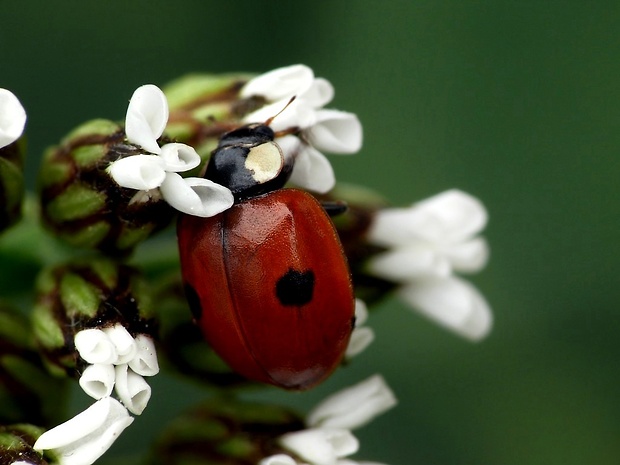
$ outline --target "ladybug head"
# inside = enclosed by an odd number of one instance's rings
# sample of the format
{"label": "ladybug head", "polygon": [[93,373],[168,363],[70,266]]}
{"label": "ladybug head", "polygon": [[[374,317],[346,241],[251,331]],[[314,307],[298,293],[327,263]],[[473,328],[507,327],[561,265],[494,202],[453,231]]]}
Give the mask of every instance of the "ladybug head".
{"label": "ladybug head", "polygon": [[255,123],[238,128],[223,135],[220,139],[218,146],[212,153],[204,177],[230,189],[237,201],[261,195],[283,187],[290,177],[292,170],[292,165],[285,163],[282,151],[278,144],[274,142],[275,133],[267,124]]}

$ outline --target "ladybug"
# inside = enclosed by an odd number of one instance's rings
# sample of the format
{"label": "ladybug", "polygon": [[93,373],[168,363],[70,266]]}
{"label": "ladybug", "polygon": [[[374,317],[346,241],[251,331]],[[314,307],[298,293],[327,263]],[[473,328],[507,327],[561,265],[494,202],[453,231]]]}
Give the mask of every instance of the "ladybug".
{"label": "ladybug", "polygon": [[284,187],[292,172],[292,165],[285,163],[281,148],[274,142],[275,132],[266,123],[246,125],[223,135],[208,162],[205,177],[229,188],[235,197],[235,204],[229,209],[211,218],[182,215],[177,226],[182,272],[187,298],[196,321],[209,344],[233,370],[250,379],[288,389],[301,390],[313,387],[328,377],[340,363],[349,341],[354,322],[354,295],[348,264],[337,233],[325,208],[308,192]]}

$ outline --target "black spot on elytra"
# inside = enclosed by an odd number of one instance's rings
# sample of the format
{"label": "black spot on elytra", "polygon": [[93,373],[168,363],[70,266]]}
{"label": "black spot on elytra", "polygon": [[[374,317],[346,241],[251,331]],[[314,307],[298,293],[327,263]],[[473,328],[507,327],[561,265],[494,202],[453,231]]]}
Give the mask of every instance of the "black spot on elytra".
{"label": "black spot on elytra", "polygon": [[290,268],[283,276],[279,278],[276,284],[276,294],[281,304],[285,306],[301,306],[308,303],[312,300],[315,281],[314,273],[310,270],[302,271],[295,270]]}
{"label": "black spot on elytra", "polygon": [[189,283],[185,283],[184,286],[185,295],[189,305],[190,309],[195,320],[199,321],[202,316],[202,308],[200,303],[200,299],[197,293],[193,287]]}

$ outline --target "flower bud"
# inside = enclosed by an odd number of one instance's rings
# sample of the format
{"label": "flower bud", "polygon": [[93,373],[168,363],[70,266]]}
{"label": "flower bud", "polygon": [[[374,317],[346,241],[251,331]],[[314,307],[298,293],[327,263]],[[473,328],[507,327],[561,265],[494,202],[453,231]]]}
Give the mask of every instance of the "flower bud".
{"label": "flower bud", "polygon": [[24,195],[23,163],[25,144],[22,137],[16,141],[6,146],[0,148],[0,231],[2,231],[16,222],[21,217],[21,207]]}
{"label": "flower bud", "polygon": [[0,424],[4,424],[27,421],[39,424],[45,424],[58,413],[56,409],[61,403],[63,383],[59,380],[51,377],[45,369],[35,348],[27,319],[19,313],[11,308],[0,304]]}
{"label": "flower bud", "polygon": [[[48,461],[38,452],[32,448],[38,437],[43,433],[43,429],[27,424],[15,424],[7,426],[0,426],[0,465],[11,465],[15,464],[24,465],[47,465],[54,462]],[[49,457],[53,459],[56,457]]]}
{"label": "flower bud", "polygon": [[157,192],[144,191],[122,188],[112,179],[106,170],[112,162],[125,157],[142,153],[140,148],[127,142],[123,128],[115,122],[100,119],[84,123],[64,138],[59,145],[48,149],[44,155],[39,176],[39,186],[44,224],[55,234],[72,245],[87,248],[96,248],[111,254],[123,254],[132,250],[134,246],[171,222],[174,212]]}
{"label": "flower bud", "polygon": [[[114,326],[135,338],[139,334],[153,336],[156,330],[151,311],[152,302],[144,282],[134,268],[105,259],[98,259],[87,262],[74,262],[43,270],[37,281],[37,298],[33,315],[34,335],[51,372],[61,375],[78,376],[89,363],[112,363],[123,351],[131,350],[135,355],[137,348],[129,347],[116,337],[106,337],[100,343],[89,337],[76,337],[77,332],[84,336],[83,330],[91,330],[99,334]],[[113,355],[106,358],[108,352]]]}
{"label": "flower bud", "polygon": [[284,434],[302,429],[304,425],[300,417],[281,407],[256,404],[231,400],[217,399],[193,409],[170,424],[159,439],[148,462],[149,465],[173,465],[189,463],[207,463],[217,465],[241,464],[245,465],[256,464],[264,457],[282,452],[281,447],[277,445],[277,439]]}

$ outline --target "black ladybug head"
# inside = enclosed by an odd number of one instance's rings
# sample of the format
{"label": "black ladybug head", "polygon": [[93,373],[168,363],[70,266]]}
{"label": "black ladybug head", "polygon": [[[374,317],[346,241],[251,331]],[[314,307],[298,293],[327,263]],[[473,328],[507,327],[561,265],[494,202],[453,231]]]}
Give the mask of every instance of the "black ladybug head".
{"label": "black ladybug head", "polygon": [[237,201],[261,195],[283,187],[290,177],[292,165],[285,163],[282,151],[278,144],[274,142],[275,133],[268,125],[255,123],[238,128],[221,136],[218,146],[212,153],[204,177],[230,189]]}

